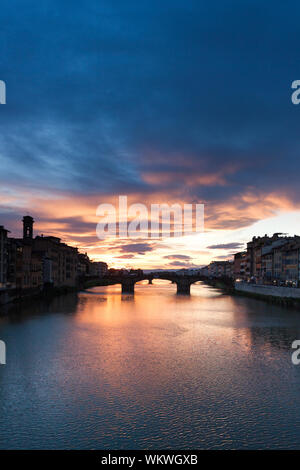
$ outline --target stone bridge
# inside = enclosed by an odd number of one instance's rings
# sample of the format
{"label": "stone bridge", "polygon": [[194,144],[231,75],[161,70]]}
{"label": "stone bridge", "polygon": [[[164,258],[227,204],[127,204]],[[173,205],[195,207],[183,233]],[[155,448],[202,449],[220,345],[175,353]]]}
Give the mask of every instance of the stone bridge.
{"label": "stone bridge", "polygon": [[198,281],[202,281],[205,279],[204,276],[196,275],[180,275],[175,273],[165,272],[157,272],[159,273],[143,274],[126,274],[119,276],[106,276],[101,279],[101,285],[110,285],[121,284],[122,288],[122,293],[127,293],[134,294],[134,285],[138,282],[145,280],[149,280],[149,284],[152,284],[153,279],[161,279],[170,281],[177,285],[177,294],[182,295],[190,295],[190,286],[194,283]]}

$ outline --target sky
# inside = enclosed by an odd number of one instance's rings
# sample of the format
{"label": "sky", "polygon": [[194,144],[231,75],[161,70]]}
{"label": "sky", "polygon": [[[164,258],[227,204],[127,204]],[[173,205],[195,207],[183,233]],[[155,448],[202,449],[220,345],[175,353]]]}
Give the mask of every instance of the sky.
{"label": "sky", "polygon": [[[296,1],[261,1],[139,0],[39,1],[5,0],[1,2],[0,29],[0,79],[6,82],[8,104],[0,106],[0,221],[15,237],[21,234],[22,216],[28,214],[35,218],[35,233],[54,235],[88,253],[92,259],[107,261],[111,266],[171,268],[205,265],[212,259],[226,259],[242,249],[252,236],[275,232],[300,233],[299,149],[300,106],[291,103],[291,83],[300,78],[299,22],[300,6]],[[117,239],[99,240],[96,235],[97,206],[102,203],[117,203],[118,195],[127,195],[129,202],[143,203],[150,207],[151,203],[203,203],[205,207],[205,232],[189,236],[148,240]]]}

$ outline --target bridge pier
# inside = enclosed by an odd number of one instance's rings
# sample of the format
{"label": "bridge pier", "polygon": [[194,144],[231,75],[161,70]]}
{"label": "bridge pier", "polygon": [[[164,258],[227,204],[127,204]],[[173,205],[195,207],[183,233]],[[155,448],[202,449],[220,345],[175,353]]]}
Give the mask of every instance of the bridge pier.
{"label": "bridge pier", "polygon": [[185,279],[181,279],[176,282],[177,286],[177,295],[190,295],[190,290],[191,282]]}
{"label": "bridge pier", "polygon": [[129,279],[130,280],[123,280],[121,284],[122,286],[122,294],[134,294],[134,284],[136,283]]}
{"label": "bridge pier", "polygon": [[150,277],[148,284],[152,285],[153,283],[153,281]]}

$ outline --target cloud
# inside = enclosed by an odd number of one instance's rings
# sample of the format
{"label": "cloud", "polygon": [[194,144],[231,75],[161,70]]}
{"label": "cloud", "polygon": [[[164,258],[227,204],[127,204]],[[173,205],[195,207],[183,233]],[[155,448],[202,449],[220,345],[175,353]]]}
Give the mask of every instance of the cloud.
{"label": "cloud", "polygon": [[217,256],[216,259],[219,260],[232,260],[232,256],[226,255],[219,255],[221,256]]}
{"label": "cloud", "polygon": [[153,251],[154,247],[154,245],[146,243],[131,243],[119,246],[116,246],[112,249],[119,249],[123,252],[130,253],[135,253],[143,255],[147,252]]}
{"label": "cloud", "polygon": [[199,267],[198,265],[191,263],[180,261],[173,261],[168,264],[168,266],[177,267],[190,268]]}
{"label": "cloud", "polygon": [[229,243],[221,244],[212,245],[207,247],[209,249],[241,249],[244,245],[243,243],[233,242]]}
{"label": "cloud", "polygon": [[176,254],[171,254],[173,255],[167,255],[163,257],[166,259],[168,259],[173,260],[171,259],[177,260],[175,259],[182,260],[190,260],[190,256],[186,255]]}

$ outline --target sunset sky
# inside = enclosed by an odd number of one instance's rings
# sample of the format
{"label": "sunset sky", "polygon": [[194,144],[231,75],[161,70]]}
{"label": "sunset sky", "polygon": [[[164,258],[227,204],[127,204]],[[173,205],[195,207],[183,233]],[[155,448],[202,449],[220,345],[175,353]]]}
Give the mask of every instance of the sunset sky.
{"label": "sunset sky", "polygon": [[[267,5],[255,0],[202,2],[198,0],[146,0],[57,1],[27,1],[27,9],[21,0],[1,2],[0,53],[0,77],[7,85],[7,105],[0,105],[0,223],[10,230],[13,236],[21,234],[22,216],[28,214],[35,218],[35,233],[54,235],[88,253],[92,259],[107,261],[111,266],[170,268],[205,265],[212,259],[226,259],[241,249],[252,236],[275,232],[300,233],[299,151],[300,147],[300,107],[291,103],[291,82],[300,78],[299,18],[300,2],[271,2]],[[127,195],[130,202],[150,203],[205,203],[205,232],[186,237],[157,240],[98,240],[96,236],[96,207],[105,201],[117,204],[119,195]]]}

